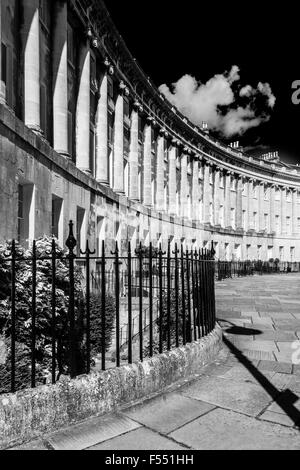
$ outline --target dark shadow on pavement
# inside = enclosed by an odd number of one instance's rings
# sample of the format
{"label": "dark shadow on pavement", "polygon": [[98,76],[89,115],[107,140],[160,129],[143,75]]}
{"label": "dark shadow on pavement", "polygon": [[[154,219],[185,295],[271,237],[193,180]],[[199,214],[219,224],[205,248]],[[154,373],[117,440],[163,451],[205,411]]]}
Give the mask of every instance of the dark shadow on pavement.
{"label": "dark shadow on pavement", "polygon": [[223,340],[225,344],[242,365],[243,364],[257,381],[265,390],[277,404],[294,423],[297,428],[300,429],[300,412],[294,405],[298,400],[300,398],[291,391],[292,390],[287,389],[281,392],[266,378],[236,346],[231,343],[229,339],[224,336]]}
{"label": "dark shadow on pavement", "polygon": [[263,332],[260,330],[249,328],[238,326],[231,322],[227,320],[223,319],[218,319],[216,320],[220,323],[222,322],[231,325],[231,327],[227,328],[226,329],[226,333],[243,336],[257,336],[262,334]]}

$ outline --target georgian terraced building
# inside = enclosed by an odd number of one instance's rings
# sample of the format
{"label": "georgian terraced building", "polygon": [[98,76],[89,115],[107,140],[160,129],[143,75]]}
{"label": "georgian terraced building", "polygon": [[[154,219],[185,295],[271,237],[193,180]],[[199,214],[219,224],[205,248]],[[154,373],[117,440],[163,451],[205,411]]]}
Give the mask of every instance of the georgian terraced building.
{"label": "georgian terraced building", "polygon": [[117,239],[125,250],[129,239],[134,246],[137,242],[182,243],[189,247],[205,247],[213,241],[219,259],[259,259],[279,258],[285,261],[300,260],[300,173],[296,167],[282,163],[274,154],[255,159],[248,156],[236,145],[228,146],[211,138],[205,125],[200,128],[194,126],[162,96],[131,55],[114,25],[102,0],[1,0],[0,23],[1,50],[0,131],[0,240],[15,238],[24,243],[41,236],[55,234],[62,245],[67,237],[69,219],[74,221],[79,247],[84,247],[87,238],[100,254],[102,239],[111,248]]}

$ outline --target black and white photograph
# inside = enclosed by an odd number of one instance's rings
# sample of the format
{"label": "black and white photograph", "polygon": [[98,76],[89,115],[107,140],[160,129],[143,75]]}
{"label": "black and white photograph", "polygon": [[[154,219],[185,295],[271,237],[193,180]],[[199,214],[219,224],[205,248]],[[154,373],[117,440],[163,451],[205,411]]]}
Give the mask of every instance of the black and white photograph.
{"label": "black and white photograph", "polygon": [[98,467],[150,468],[157,466],[200,466],[206,451],[300,451],[300,114],[299,21],[293,6],[263,2],[239,2],[80,0],[0,0],[0,451],[97,451]]}

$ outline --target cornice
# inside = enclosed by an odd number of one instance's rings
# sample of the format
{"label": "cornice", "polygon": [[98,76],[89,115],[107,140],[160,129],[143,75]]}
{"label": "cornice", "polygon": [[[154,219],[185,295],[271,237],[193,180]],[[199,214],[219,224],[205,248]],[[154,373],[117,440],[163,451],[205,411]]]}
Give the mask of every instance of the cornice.
{"label": "cornice", "polygon": [[196,155],[200,155],[227,170],[238,172],[245,177],[253,176],[258,179],[265,178],[271,183],[275,180],[277,184],[287,185],[291,184],[300,185],[300,174],[289,171],[283,171],[262,161],[256,161],[246,154],[230,147],[206,134],[193,124],[172,105],[159,91],[148,76],[144,72],[130,52],[111,18],[108,10],[102,0],[68,0],[69,4],[75,10],[81,21],[85,26],[92,25],[92,33],[97,40],[97,47],[109,68],[109,73],[114,74],[119,81],[123,83],[133,100],[138,102],[145,115],[150,115],[157,125],[166,131],[171,140],[178,140],[182,146],[187,147]]}

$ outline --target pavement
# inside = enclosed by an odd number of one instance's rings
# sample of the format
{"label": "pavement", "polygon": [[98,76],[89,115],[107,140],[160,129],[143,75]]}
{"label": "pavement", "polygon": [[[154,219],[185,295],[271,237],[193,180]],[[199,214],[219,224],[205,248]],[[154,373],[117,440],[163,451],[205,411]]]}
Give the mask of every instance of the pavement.
{"label": "pavement", "polygon": [[216,284],[216,295],[218,320],[224,330],[224,346],[214,363],[206,366],[200,374],[169,388],[158,395],[109,415],[93,418],[69,428],[59,431],[16,449],[31,450],[187,450],[247,449],[290,450],[300,449],[300,360],[300,274],[283,274],[231,279]]}

